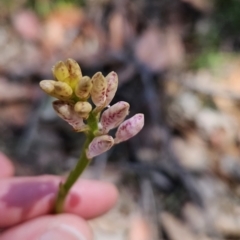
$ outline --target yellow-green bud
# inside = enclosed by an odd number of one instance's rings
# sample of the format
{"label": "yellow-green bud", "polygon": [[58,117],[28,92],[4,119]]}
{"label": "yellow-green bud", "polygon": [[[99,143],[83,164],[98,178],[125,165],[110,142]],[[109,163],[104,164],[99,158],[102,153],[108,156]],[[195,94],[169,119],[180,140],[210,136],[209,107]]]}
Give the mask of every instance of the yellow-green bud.
{"label": "yellow-green bud", "polygon": [[91,96],[93,103],[97,106],[103,106],[105,102],[106,98],[107,82],[105,78],[102,74],[101,72],[97,72],[92,78],[92,81],[93,85],[91,91]]}
{"label": "yellow-green bud", "polygon": [[90,111],[91,113],[92,108],[91,104],[87,102],[77,102],[74,107],[74,111],[81,117],[85,119],[87,119],[89,115]]}
{"label": "yellow-green bud", "polygon": [[70,86],[74,88],[78,82],[82,77],[82,73],[79,65],[76,61],[70,58],[68,60],[67,58],[66,65],[69,72],[69,82]]}
{"label": "yellow-green bud", "polygon": [[55,81],[53,80],[42,80],[39,84],[42,90],[48,94],[50,95],[54,93],[54,89],[55,89],[54,85]]}
{"label": "yellow-green bud", "polygon": [[54,85],[54,90],[55,94],[56,94],[62,97],[67,97],[65,98],[71,97],[71,96],[73,92],[72,88],[66,83],[64,82],[55,82]]}
{"label": "yellow-green bud", "polygon": [[82,77],[80,81],[78,83],[75,89],[75,93],[80,99],[85,100],[89,97],[92,87],[92,85],[93,85],[91,80],[90,77],[86,76],[85,76],[83,77]]}
{"label": "yellow-green bud", "polygon": [[59,99],[66,100],[70,98],[73,92],[71,88],[67,83],[54,81],[55,80],[44,80],[40,82],[40,86],[42,89],[44,91],[51,96],[52,96]]}
{"label": "yellow-green bud", "polygon": [[57,80],[62,82],[66,82],[68,77],[70,76],[69,71],[65,63],[61,61],[58,62],[53,66],[52,70],[53,74],[56,78]]}

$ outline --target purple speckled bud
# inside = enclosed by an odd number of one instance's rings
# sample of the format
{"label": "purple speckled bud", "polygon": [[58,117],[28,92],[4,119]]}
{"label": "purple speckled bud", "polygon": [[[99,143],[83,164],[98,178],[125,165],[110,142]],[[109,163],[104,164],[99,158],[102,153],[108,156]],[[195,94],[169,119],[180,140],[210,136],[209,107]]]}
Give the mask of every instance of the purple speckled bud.
{"label": "purple speckled bud", "polygon": [[91,143],[90,144],[87,150],[86,154],[88,159],[92,159],[92,158],[105,152],[111,148],[113,146],[114,142],[113,138],[111,136],[107,135],[103,135],[101,136],[95,137]]}
{"label": "purple speckled bud", "polygon": [[103,76],[101,72],[97,72],[92,78],[92,81],[91,96],[93,103],[97,106],[103,106],[106,100],[107,80],[106,82],[106,80],[104,76]]}
{"label": "purple speckled bud", "polygon": [[106,78],[107,84],[106,97],[105,106],[109,105],[115,95],[116,91],[117,91],[118,83],[118,76],[115,72],[111,72],[104,78]]}
{"label": "purple speckled bud", "polygon": [[129,110],[129,105],[127,102],[121,101],[113,105],[109,108],[103,112],[100,122],[102,127],[102,131],[103,133],[107,133],[110,130],[117,127],[118,125],[122,123],[122,122],[128,114]]}
{"label": "purple speckled bud", "polygon": [[85,131],[87,127],[84,123],[82,118],[74,111],[74,106],[71,105],[63,101],[59,100],[53,102],[53,107],[56,112],[60,117],[71,125],[74,129],[74,130],[78,132]]}
{"label": "purple speckled bud", "polygon": [[142,114],[136,114],[131,118],[123,122],[119,127],[116,133],[116,137],[114,140],[114,141],[116,144],[127,140],[133,137],[134,136],[143,128],[144,124],[144,115]]}

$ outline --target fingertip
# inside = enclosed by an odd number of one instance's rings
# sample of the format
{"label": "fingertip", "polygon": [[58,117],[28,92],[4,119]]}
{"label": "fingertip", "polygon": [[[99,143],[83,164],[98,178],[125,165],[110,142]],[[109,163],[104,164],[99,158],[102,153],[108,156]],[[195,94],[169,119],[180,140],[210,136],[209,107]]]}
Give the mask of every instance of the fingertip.
{"label": "fingertip", "polygon": [[14,175],[14,167],[10,160],[2,153],[0,151],[0,178],[2,178],[9,177]]}
{"label": "fingertip", "polygon": [[103,183],[106,185],[106,189],[108,189],[107,191],[109,195],[109,204],[110,208],[115,207],[113,206],[117,203],[119,196],[119,192],[117,188],[114,184],[106,182]]}
{"label": "fingertip", "polygon": [[76,183],[69,195],[66,202],[65,209],[66,212],[74,213],[79,215],[86,219],[90,219],[101,215],[105,213],[111,209],[116,203],[119,195],[117,188],[112,184],[107,182],[103,182],[92,180],[81,180]]}
{"label": "fingertip", "polygon": [[[0,181],[0,211],[3,216],[5,216],[4,219],[0,217],[0,227],[7,227],[32,218],[52,212],[55,202],[55,198],[61,178],[54,176],[42,176],[40,177],[19,177],[4,179]],[[64,211],[66,213],[72,213],[80,216],[86,219],[97,217],[111,209],[116,203],[118,196],[118,192],[115,186],[109,183],[92,180],[79,180],[70,191],[66,200]]]}
{"label": "fingertip", "polygon": [[72,240],[92,240],[92,232],[87,223],[82,218],[75,216],[71,214],[61,214],[54,216],[44,216],[27,222],[19,225],[3,233],[1,240],[15,239],[24,240],[61,240],[65,239]]}

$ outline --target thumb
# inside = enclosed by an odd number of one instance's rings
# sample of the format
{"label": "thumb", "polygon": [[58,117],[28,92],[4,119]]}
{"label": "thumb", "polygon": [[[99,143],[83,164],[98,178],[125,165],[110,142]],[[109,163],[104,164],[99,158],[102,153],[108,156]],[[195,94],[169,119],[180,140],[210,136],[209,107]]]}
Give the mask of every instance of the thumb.
{"label": "thumb", "polygon": [[74,215],[68,214],[60,214],[62,215],[40,217],[36,219],[29,221],[7,230],[0,236],[0,240],[18,239],[19,240],[64,240],[92,240],[92,236],[91,231],[86,221]]}

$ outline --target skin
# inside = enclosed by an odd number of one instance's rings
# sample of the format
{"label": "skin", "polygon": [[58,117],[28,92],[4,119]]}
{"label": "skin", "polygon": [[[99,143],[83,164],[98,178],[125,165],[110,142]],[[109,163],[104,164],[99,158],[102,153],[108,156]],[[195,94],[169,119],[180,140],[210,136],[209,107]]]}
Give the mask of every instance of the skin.
{"label": "skin", "polygon": [[[59,183],[63,180],[61,177],[48,175],[35,177],[13,177],[14,173],[14,169],[7,157],[0,153],[0,230],[0,240],[9,240],[13,239],[26,240],[42,240],[41,236],[49,236],[55,233],[53,239],[84,239],[89,240],[93,239],[91,231],[86,220],[100,216],[112,208],[116,202],[118,197],[118,193],[116,189],[112,184],[91,180],[81,180],[76,183],[70,192],[66,201],[63,214],[55,215],[51,214]],[[74,229],[76,236],[73,236],[65,231],[69,229],[69,226]],[[77,238],[78,233],[82,235],[82,238]]]}

